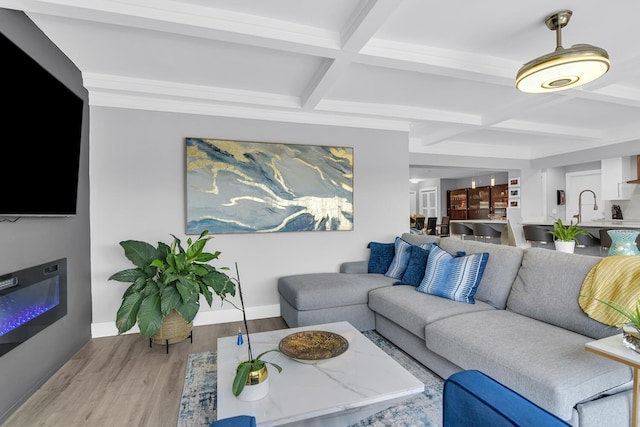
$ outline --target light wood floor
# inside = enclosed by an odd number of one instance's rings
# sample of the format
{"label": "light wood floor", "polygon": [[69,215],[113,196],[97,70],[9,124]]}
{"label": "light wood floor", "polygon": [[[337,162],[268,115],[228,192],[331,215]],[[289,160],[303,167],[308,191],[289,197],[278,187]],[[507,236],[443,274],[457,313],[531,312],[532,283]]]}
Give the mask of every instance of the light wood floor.
{"label": "light wood floor", "polygon": [[[167,355],[164,346],[154,345],[150,349],[148,340],[137,334],[92,339],[77,353],[4,423],[2,427],[33,427],[38,426],[63,427],[133,427],[137,426],[176,427],[180,398],[182,393],[187,355],[191,353],[216,350],[218,337],[236,335],[241,322],[223,324],[199,326],[193,328],[193,344],[188,340],[171,345]],[[287,328],[286,324],[280,317],[249,321],[249,329],[251,333]]]}

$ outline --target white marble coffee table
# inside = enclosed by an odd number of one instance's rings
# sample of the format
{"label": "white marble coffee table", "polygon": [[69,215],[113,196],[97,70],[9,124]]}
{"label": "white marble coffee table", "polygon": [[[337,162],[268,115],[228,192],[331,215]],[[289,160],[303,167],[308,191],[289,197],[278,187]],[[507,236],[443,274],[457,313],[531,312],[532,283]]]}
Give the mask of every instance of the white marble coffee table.
{"label": "white marble coffee table", "polygon": [[263,399],[253,402],[240,401],[231,392],[233,379],[238,361],[247,359],[246,343],[239,348],[236,336],[218,338],[217,391],[217,415],[219,419],[239,415],[254,415],[259,426],[331,426],[342,427],[352,424],[377,412],[424,391],[424,384],[347,322],[333,323],[251,334],[252,351],[256,355],[268,349],[277,348],[281,339],[287,335],[302,330],[323,330],[342,334],[349,342],[349,349],[341,355],[316,364],[300,363],[280,353],[273,353],[272,360],[283,368],[282,374],[269,366],[269,394]]}

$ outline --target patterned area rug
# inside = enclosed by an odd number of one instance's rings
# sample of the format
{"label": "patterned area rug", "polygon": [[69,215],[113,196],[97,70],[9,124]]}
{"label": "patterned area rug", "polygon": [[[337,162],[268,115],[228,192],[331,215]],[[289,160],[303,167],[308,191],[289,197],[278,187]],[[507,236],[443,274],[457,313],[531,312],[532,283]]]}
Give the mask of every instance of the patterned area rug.
{"label": "patterned area rug", "polygon": [[[366,331],[362,333],[425,384],[425,392],[380,412],[354,425],[353,427],[363,427],[367,426],[376,427],[390,426],[395,427],[440,427],[442,418],[442,392],[443,380],[384,338],[374,331]],[[189,354],[187,362],[184,386],[181,401],[177,427],[206,427],[216,419],[216,375],[217,363],[215,351]]]}

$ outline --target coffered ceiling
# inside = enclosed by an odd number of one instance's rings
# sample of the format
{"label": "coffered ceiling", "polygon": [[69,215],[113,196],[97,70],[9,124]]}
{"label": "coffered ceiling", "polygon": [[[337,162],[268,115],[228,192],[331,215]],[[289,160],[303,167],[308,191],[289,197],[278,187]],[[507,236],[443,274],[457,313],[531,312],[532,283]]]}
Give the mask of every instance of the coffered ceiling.
{"label": "coffered ceiling", "polygon": [[[81,70],[92,105],[113,106],[304,123],[407,131],[412,155],[424,166],[444,167],[443,159],[482,157],[491,169],[505,161],[539,161],[591,150],[591,157],[635,147],[640,152],[640,24],[640,1],[624,0],[608,3],[595,0],[575,0],[556,2],[493,0],[482,1],[376,0],[0,0],[0,7],[23,10]],[[604,77],[580,88],[543,95],[522,94],[513,87],[517,71],[525,62],[555,50],[556,34],[545,27],[544,18],[561,9],[573,10],[573,17],[563,32],[564,47],[585,42],[608,50],[612,66]]]}

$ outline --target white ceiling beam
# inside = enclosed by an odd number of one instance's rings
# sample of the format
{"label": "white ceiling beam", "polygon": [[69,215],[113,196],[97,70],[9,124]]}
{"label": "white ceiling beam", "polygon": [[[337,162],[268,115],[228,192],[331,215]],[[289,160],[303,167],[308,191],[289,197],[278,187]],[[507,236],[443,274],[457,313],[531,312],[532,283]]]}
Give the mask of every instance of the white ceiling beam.
{"label": "white ceiling beam", "polygon": [[555,125],[553,124],[513,119],[515,120],[506,120],[493,126],[492,129],[509,131],[522,134],[564,137],[570,137],[578,139],[592,140],[596,140],[604,137],[603,133],[589,129],[566,126]]}
{"label": "white ceiling beam", "polygon": [[384,117],[395,117],[400,119],[443,122],[451,123],[477,125],[481,125],[481,119],[478,115],[471,114],[416,107],[401,105],[366,103],[332,100],[322,100],[315,109],[319,111],[337,112]]}
{"label": "white ceiling beam", "polygon": [[362,3],[361,7],[355,10],[341,34],[342,47],[341,52],[333,61],[325,61],[314,77],[307,86],[301,96],[302,108],[306,110],[315,108],[320,101],[325,98],[328,91],[344,74],[349,66],[353,61],[357,53],[381,27],[392,12],[401,2],[397,0],[369,0]]}
{"label": "white ceiling beam", "polygon": [[228,117],[257,120],[261,120],[318,125],[335,126],[408,132],[410,123],[406,121],[332,114],[328,113],[306,112],[298,110],[266,108],[251,106],[209,102],[203,100],[159,98],[140,94],[111,92],[107,91],[94,90],[89,93],[89,104],[93,107],[109,107],[188,114]]}
{"label": "white ceiling beam", "polygon": [[185,3],[163,0],[148,2],[142,1],[125,3],[120,1],[96,0],[89,2],[82,0],[18,0],[0,0],[0,7],[5,3],[25,11],[28,15],[41,14],[130,27],[249,45],[308,55],[332,57],[339,52],[341,46],[340,33],[304,25],[242,13]]}

